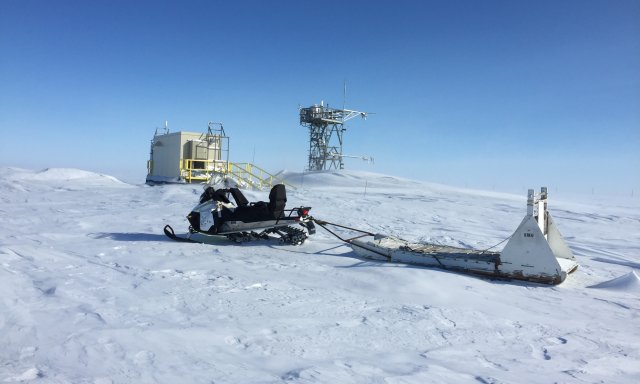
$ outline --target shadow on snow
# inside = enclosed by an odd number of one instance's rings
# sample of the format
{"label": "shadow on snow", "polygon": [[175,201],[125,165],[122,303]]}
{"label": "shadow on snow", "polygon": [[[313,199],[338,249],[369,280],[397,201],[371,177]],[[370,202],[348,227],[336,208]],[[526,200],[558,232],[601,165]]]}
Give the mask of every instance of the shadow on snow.
{"label": "shadow on snow", "polygon": [[161,241],[172,241],[163,234],[145,233],[127,232],[129,233],[106,233],[97,233],[89,235],[95,239],[109,239],[117,241],[133,242],[142,241],[150,241],[154,242]]}

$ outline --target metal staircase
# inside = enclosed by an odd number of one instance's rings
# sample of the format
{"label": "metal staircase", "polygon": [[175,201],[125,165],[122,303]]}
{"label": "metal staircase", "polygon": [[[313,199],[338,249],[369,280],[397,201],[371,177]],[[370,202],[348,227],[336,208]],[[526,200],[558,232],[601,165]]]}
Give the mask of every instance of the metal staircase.
{"label": "metal staircase", "polygon": [[252,189],[261,190],[267,188],[271,188],[277,184],[283,184],[292,189],[297,189],[292,184],[288,183],[258,166],[251,163],[243,163],[225,162],[206,160],[180,159],[180,173],[182,178],[188,183],[204,183],[209,182],[217,176],[228,177],[232,179],[242,187]]}
{"label": "metal staircase", "polygon": [[271,188],[277,184],[285,184],[288,188],[297,189],[292,184],[288,183],[263,169],[263,168],[251,163],[237,163],[229,162],[226,174],[242,184],[245,184],[255,189],[261,190],[265,188]]}

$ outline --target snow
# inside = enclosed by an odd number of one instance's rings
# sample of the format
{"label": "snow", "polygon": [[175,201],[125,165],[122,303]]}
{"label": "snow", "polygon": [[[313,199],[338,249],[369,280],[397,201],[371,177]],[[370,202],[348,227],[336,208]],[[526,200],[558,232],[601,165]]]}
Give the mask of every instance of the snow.
{"label": "snow", "polygon": [[635,271],[632,271],[624,275],[592,286],[590,288],[608,289],[611,290],[628,292],[633,293],[640,294],[640,279]]}
{"label": "snow", "polygon": [[[196,203],[203,187],[196,185],[127,185],[112,177],[73,169],[51,169],[39,171],[0,167],[0,382],[87,383],[284,383],[440,383],[463,382],[498,383],[600,382],[637,383],[640,379],[640,302],[637,271],[640,267],[640,208],[637,199],[556,200],[550,190],[550,211],[581,266],[559,286],[495,281],[433,269],[358,259],[352,250],[321,229],[300,248],[268,242],[208,245],[170,242],[161,232],[166,223],[183,233],[187,227],[185,216]],[[369,173],[347,172],[286,175],[299,189],[288,191],[288,206],[309,205],[317,218],[409,240],[485,249],[509,237],[526,212],[526,191],[518,195],[460,189]],[[247,192],[250,201],[265,200],[269,192]]]}

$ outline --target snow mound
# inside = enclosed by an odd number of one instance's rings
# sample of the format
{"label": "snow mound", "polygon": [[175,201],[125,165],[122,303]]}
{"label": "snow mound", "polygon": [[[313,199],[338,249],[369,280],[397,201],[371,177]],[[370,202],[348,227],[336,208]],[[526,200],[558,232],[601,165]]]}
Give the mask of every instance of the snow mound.
{"label": "snow mound", "polygon": [[522,201],[524,196],[498,192],[468,189],[429,182],[415,180],[371,172],[350,170],[337,170],[335,171],[324,171],[298,172],[282,171],[277,174],[278,178],[282,177],[286,181],[301,189],[326,190],[336,191],[356,188],[364,193],[366,191],[385,190],[400,194],[413,194],[439,196],[448,196],[488,198],[515,201]]}
{"label": "snow mound", "polygon": [[77,169],[67,168],[48,168],[34,174],[35,179],[47,181],[64,181],[84,179],[85,180],[93,179],[104,180],[108,180],[117,183],[123,183],[119,180],[112,176]]}
{"label": "snow mound", "polygon": [[635,271],[632,271],[624,275],[589,287],[590,288],[606,289],[611,290],[629,292],[633,292],[640,293],[640,279]]}
{"label": "snow mound", "polygon": [[4,382],[22,382],[34,380],[43,377],[43,374],[36,368],[31,368],[26,371],[20,375],[19,375],[5,379]]}
{"label": "snow mound", "polygon": [[100,185],[128,185],[112,176],[71,168],[47,168],[41,171],[37,171],[8,167],[0,169],[0,178],[13,182],[32,182],[58,185],[67,184],[79,185],[78,184],[95,186]]}
{"label": "snow mound", "polygon": [[420,182],[402,178],[370,172],[342,170],[340,171],[315,171],[302,173],[285,171],[278,173],[278,176],[295,185],[301,187],[311,187],[315,188],[320,187],[329,187],[333,188],[338,187],[370,187],[374,188],[381,187],[398,187],[417,186],[421,184]]}

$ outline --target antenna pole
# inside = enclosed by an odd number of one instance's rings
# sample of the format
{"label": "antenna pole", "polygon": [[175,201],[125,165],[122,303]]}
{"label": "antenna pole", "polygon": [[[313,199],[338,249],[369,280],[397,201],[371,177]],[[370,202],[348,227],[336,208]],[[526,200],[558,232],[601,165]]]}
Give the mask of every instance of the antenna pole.
{"label": "antenna pole", "polygon": [[346,78],[343,83],[343,109],[342,107],[343,111],[346,107],[346,95],[347,89]]}

